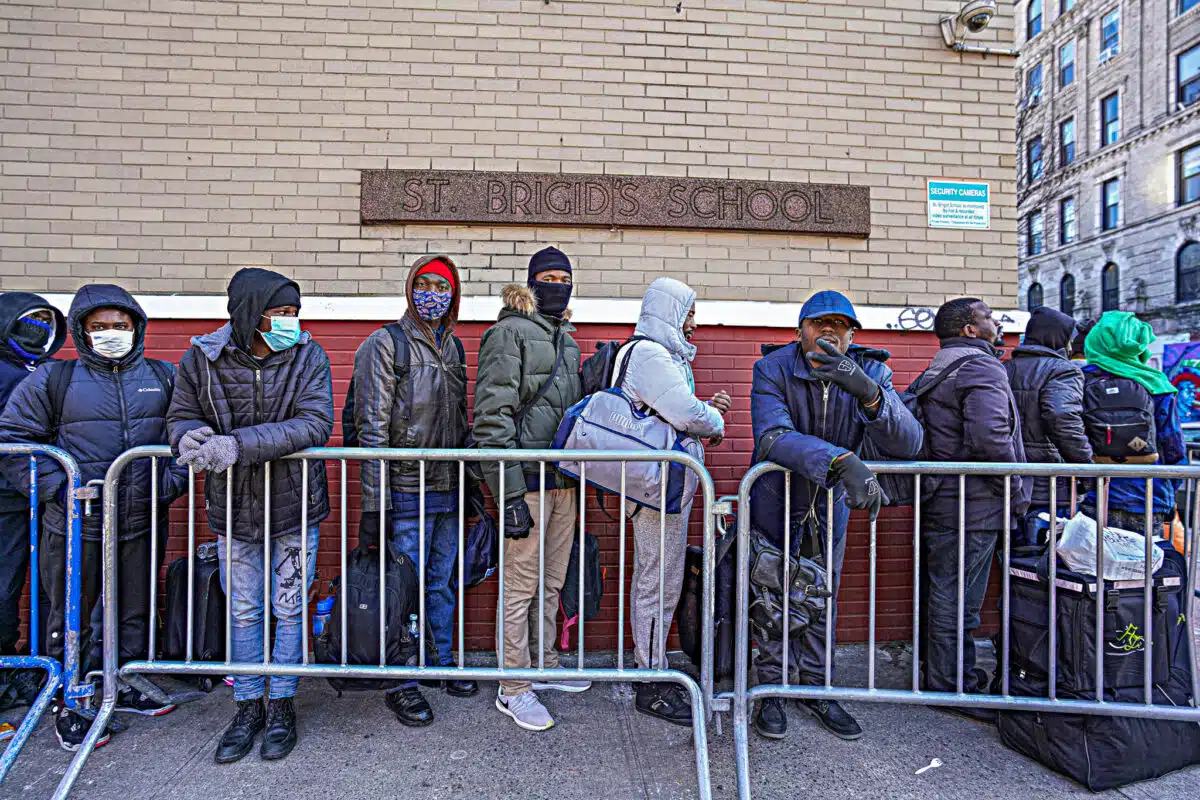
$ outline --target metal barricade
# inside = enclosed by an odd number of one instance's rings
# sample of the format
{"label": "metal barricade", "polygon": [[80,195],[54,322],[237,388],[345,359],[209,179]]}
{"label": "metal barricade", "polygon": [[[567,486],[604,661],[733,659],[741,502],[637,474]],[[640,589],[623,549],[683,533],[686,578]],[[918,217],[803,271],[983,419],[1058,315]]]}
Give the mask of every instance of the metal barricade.
{"label": "metal barricade", "polygon": [[[1000,695],[967,694],[963,691],[964,561],[967,505],[965,499],[967,477],[1000,477],[1005,481],[1004,531],[1012,531],[1011,484],[1013,476],[1071,479],[1070,508],[1074,511],[1077,503],[1076,478],[1097,481],[1097,517],[1107,523],[1107,482],[1114,477],[1145,480],[1145,563],[1152,563],[1154,543],[1152,504],[1153,479],[1200,480],[1200,466],[1146,466],[908,462],[873,462],[868,465],[876,472],[914,476],[913,657],[911,689],[884,689],[876,686],[876,656],[877,520],[869,521],[869,625],[867,686],[859,687],[834,686],[832,680],[833,613],[825,612],[824,685],[790,685],[787,638],[789,601],[786,591],[783,597],[784,641],[782,683],[748,687],[750,631],[749,596],[751,519],[748,513],[739,514],[736,665],[733,692],[720,694],[714,701],[719,710],[731,701],[739,800],[750,799],[749,735],[751,703],[769,697],[937,705],[1016,711],[1046,711],[1200,722],[1200,675],[1197,671],[1195,640],[1189,629],[1186,639],[1192,671],[1192,708],[1152,704],[1153,576],[1150,569],[1142,569],[1145,615],[1144,702],[1138,703],[1104,700],[1105,592],[1090,586],[1096,605],[1095,693],[1099,701],[1056,698],[1058,658],[1056,580],[1049,580],[1048,697],[1012,696],[1009,682],[1010,588],[1011,533],[1006,533],[998,553],[1002,561],[1001,614]],[[920,612],[921,476],[953,476],[958,478],[958,651],[955,692],[923,691],[920,680]],[[748,509],[753,486],[764,474],[785,472],[783,551],[790,552],[791,536],[788,508],[792,473],[769,461],[751,467],[739,486],[739,509]],[[1194,596],[1200,564],[1194,529],[1188,560],[1188,585],[1183,596],[1185,604]],[[834,491],[828,488],[824,554],[833,552]],[[1049,508],[1059,508],[1057,480],[1049,480]],[[1192,519],[1200,518],[1200,492],[1191,491]],[[1104,564],[1104,536],[1097,536],[1096,565]],[[1049,564],[1057,563],[1056,536],[1049,536]],[[786,565],[784,585],[789,585]]]}
{"label": "metal barricade", "polygon": [[[378,469],[382,488],[390,461],[416,461],[420,468],[418,547],[418,666],[348,664],[344,639],[340,664],[310,664],[307,603],[301,616],[301,664],[272,663],[270,642],[264,641],[263,663],[239,663],[232,661],[232,593],[226,593],[225,662],[192,661],[193,610],[189,599],[185,661],[156,660],[153,624],[150,628],[149,659],[117,665],[117,488],[121,471],[136,458],[171,458],[169,447],[153,446],[134,448],[121,455],[108,469],[104,493],[104,628],[103,701],[88,735],[57,788],[55,798],[66,798],[114,710],[121,678],[138,674],[324,677],[423,680],[521,680],[661,681],[679,684],[690,695],[698,787],[701,800],[711,800],[706,727],[712,711],[712,625],[704,626],[701,685],[681,670],[628,668],[624,659],[626,514],[625,465],[634,462],[659,463],[663,478],[662,505],[665,509],[667,465],[678,464],[697,473],[703,496],[703,532],[706,563],[703,597],[706,620],[711,620],[713,604],[713,550],[715,488],[711,477],[699,461],[681,452],[520,450],[417,450],[358,448],[314,448],[288,456],[285,460],[340,462],[340,549],[342,576],[347,575],[347,462],[360,460],[363,469]],[[535,669],[505,668],[501,653],[496,667],[465,667],[464,608],[465,479],[467,462],[499,463],[499,492],[504,495],[504,464],[538,462],[540,474],[539,498],[544,508],[548,462],[578,461],[583,484],[588,463],[621,461],[618,604],[618,646],[614,668],[585,667],[584,576],[584,542],[587,525],[584,497],[579,504],[578,535],[580,551],[578,657],[576,668],[546,670],[542,651]],[[458,463],[458,666],[426,665],[425,550],[425,471],[427,462]],[[300,555],[302,595],[308,597],[309,469],[304,470],[301,494],[305,499],[300,521]],[[193,599],[195,549],[194,474],[189,470],[188,515],[188,597]],[[541,514],[538,529],[538,602],[539,612],[545,611],[545,514]],[[498,568],[499,608],[503,610],[505,589],[504,520],[501,514],[499,529],[502,552]],[[270,536],[264,536],[264,606],[271,603]],[[659,619],[662,615],[664,583],[661,554],[665,545],[666,515],[661,515],[659,589]],[[384,604],[380,601],[380,662],[386,662]],[[658,664],[665,665],[665,625],[657,629]],[[206,475],[207,481],[222,480],[232,487],[236,465],[222,475]],[[384,547],[380,547],[379,583],[381,599],[385,593]],[[271,530],[270,491],[264,508],[264,530]],[[232,528],[232,498],[226,502],[226,532]],[[345,580],[340,581],[343,632],[345,628]],[[157,522],[157,493],[152,491],[151,520]],[[504,643],[504,614],[498,614],[499,642]],[[232,537],[225,536],[226,562],[231,563]],[[385,510],[379,509],[380,537],[385,536]],[[265,485],[270,486],[271,462],[263,465]],[[538,640],[545,643],[547,633],[539,621]],[[157,571],[150,577],[155,598]],[[152,548],[158,530],[151,528]],[[264,640],[271,627],[264,623]]]}
{"label": "metal barricade", "polygon": [[[76,708],[78,700],[91,695],[91,685],[80,683],[80,627],[82,548],[79,510],[80,472],[75,460],[66,452],[56,447],[30,444],[0,444],[0,457],[29,455],[30,545],[29,586],[30,608],[29,638],[30,655],[0,656],[0,669],[34,669],[47,671],[47,678],[38,695],[0,757],[0,784],[4,780],[55,694],[61,687],[67,707]],[[72,501],[65,505],[65,559],[66,579],[63,662],[39,654],[41,642],[39,582],[40,552],[39,548],[40,520],[38,474],[38,455],[52,459],[64,470]]]}

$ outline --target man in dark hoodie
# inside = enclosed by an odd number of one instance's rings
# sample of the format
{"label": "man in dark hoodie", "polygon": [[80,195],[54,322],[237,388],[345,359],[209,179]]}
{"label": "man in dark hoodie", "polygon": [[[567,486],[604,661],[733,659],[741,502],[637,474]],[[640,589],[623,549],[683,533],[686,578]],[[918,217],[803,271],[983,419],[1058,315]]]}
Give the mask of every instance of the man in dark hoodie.
{"label": "man in dark hoodie", "polygon": [[[1092,453],[1083,422],[1083,375],[1079,367],[1068,359],[1068,351],[1076,331],[1075,319],[1043,305],[1032,312],[1022,345],[1013,351],[1011,359],[1004,364],[1021,417],[1024,448],[1028,463],[1091,463]],[[1031,505],[1022,525],[1022,539],[1025,544],[1040,544],[1043,536],[1037,518],[1038,514],[1050,508],[1050,481],[1041,477],[1032,481]],[[1056,511],[1070,512],[1070,479],[1059,479],[1056,490]]]}
{"label": "man in dark hoodie", "polygon": [[[44,363],[15,388],[0,418],[0,441],[52,444],[72,454],[80,468],[82,482],[103,478],[112,462],[123,452],[137,446],[166,444],[166,415],[171,398],[174,367],[143,356],[147,317],[135,299],[118,286],[98,284],[81,288],[73,299],[68,323],[79,360]],[[119,486],[118,559],[121,566],[118,593],[119,663],[147,657],[150,597],[147,579],[151,564],[151,460],[142,458],[126,468]],[[39,460],[39,492],[47,501],[41,538],[40,579],[50,603],[46,639],[48,656],[62,659],[66,577],[65,560],[65,475],[53,461]],[[92,513],[82,520],[84,546],[82,556],[81,667],[85,672],[99,662],[91,624],[92,612],[99,606],[101,587],[102,503],[93,502]],[[156,557],[160,566],[165,551],[168,505],[186,491],[186,471],[169,459],[159,459]],[[84,717],[64,707],[56,722],[56,733],[64,749],[77,750],[91,724]],[[163,704],[131,687],[119,694],[117,711],[161,716],[175,706]],[[5,474],[16,488],[28,491],[21,479],[26,469],[5,463]],[[107,742],[107,732],[98,744]]]}
{"label": "man in dark hoodie", "polygon": [[[457,321],[461,281],[457,268],[447,255],[420,257],[410,269],[406,284],[407,309],[400,321],[373,332],[356,351],[354,372],[355,426],[361,447],[451,449],[464,448],[468,435],[466,366],[454,330]],[[428,462],[423,486],[417,461],[390,461],[382,488],[377,464],[365,465],[361,471],[363,519],[377,519],[380,507],[390,510],[392,550],[407,555],[414,565],[420,565],[420,491],[424,490],[424,530],[426,610],[440,665],[454,665],[452,640],[455,603],[452,581],[458,553],[458,463]],[[386,703],[403,725],[424,726],[433,722],[433,711],[418,690],[416,681],[407,681],[386,695]],[[453,680],[444,683],[448,695],[469,698],[479,690],[475,681]],[[407,352],[407,370],[397,372],[397,345]]]}
{"label": "man in dark hoodie", "polygon": [[[568,306],[572,291],[573,271],[567,255],[549,246],[531,257],[525,286],[509,285],[503,289],[504,306],[496,323],[484,333],[481,342],[475,398],[474,439],[481,449],[535,449],[549,447],[566,410],[581,399],[580,350],[571,335]],[[506,461],[502,487],[498,462],[484,463],[486,481],[504,516],[505,579],[503,601],[504,638],[496,644],[507,668],[530,668],[532,652],[541,651],[548,669],[560,665],[552,636],[536,642],[540,531],[544,528],[545,601],[543,627],[547,633],[555,629],[560,593],[565,581],[578,512],[576,484],[547,464],[544,515],[540,496],[538,462]],[[580,681],[550,681],[535,683],[501,680],[496,706],[525,730],[542,731],[554,726],[554,721],[532,690],[586,691],[590,684]]]}
{"label": "man in dark hoodie", "polygon": [[[4,407],[17,385],[56,353],[66,339],[67,325],[64,316],[39,295],[21,292],[0,293],[0,408]],[[19,605],[29,564],[30,546],[30,517],[29,498],[0,475],[0,655],[15,655],[19,634]],[[20,458],[21,465],[27,470],[28,458]]]}
{"label": "man in dark hoodie", "polygon": [[[180,363],[178,383],[167,421],[171,445],[194,470],[211,473],[205,483],[209,527],[217,536],[222,584],[232,601],[232,661],[242,664],[264,661],[264,554],[268,541],[273,576],[270,601],[276,620],[272,662],[286,664],[301,662],[301,618],[315,569],[319,524],[330,512],[324,461],[279,461],[286,455],[325,444],[334,430],[330,363],[325,351],[299,326],[300,292],[297,284],[276,272],[246,267],[233,276],[228,287],[229,322],[211,334],[195,337]],[[294,702],[298,678],[272,677],[269,703],[265,708],[266,676],[238,676],[233,683],[237,712],[218,745],[214,759],[219,763],[235,762],[248,754],[258,733],[265,730],[260,755],[265,759],[281,759],[291,752],[298,740]],[[308,530],[301,531],[301,513],[306,505]],[[308,497],[301,490],[305,469],[308,473]],[[306,570],[308,585],[302,585],[301,576]]]}
{"label": "man in dark hoodie", "polygon": [[[987,675],[977,668],[973,636],[986,590],[992,556],[1004,529],[1004,479],[999,477],[966,478],[965,521],[960,518],[959,479],[944,477],[925,481],[926,498],[921,505],[922,618],[927,622],[921,656],[924,662],[924,679],[926,690],[955,692],[958,646],[963,648],[963,691],[970,693],[986,691]],[[931,461],[1024,463],[1025,458],[1020,417],[997,346],[1003,343],[1001,329],[988,305],[978,298],[956,298],[939,307],[934,326],[942,348],[914,385],[951,373],[920,398]],[[964,597],[963,642],[957,643],[959,522],[965,522]],[[1024,513],[1029,502],[1022,479],[1011,477],[1010,525]]]}

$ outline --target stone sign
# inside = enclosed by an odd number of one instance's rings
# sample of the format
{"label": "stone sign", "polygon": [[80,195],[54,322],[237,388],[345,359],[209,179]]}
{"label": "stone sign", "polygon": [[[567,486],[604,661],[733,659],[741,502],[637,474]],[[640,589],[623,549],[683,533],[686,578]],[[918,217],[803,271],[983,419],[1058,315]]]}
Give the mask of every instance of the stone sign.
{"label": "stone sign", "polygon": [[640,176],[413,170],[364,170],[361,177],[360,211],[362,223],[425,223],[519,225],[552,225],[769,231],[862,237],[870,235],[870,188],[846,185]]}

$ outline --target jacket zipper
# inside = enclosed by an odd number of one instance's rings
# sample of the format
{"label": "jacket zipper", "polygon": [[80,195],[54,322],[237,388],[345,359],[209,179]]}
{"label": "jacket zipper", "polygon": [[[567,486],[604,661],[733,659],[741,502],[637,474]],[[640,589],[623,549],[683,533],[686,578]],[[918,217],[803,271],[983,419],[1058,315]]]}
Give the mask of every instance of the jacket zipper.
{"label": "jacket zipper", "polygon": [[[263,388],[261,368],[256,367],[255,372],[254,415],[254,420],[256,425],[261,424],[262,420],[262,408],[263,400],[262,396]],[[231,503],[232,499],[227,488],[227,496],[226,500],[227,504]],[[268,532],[264,526],[263,533],[264,540],[268,535]],[[258,519],[262,518],[261,513],[262,509],[260,507],[259,513],[255,515]],[[265,476],[266,466],[259,467]],[[270,493],[271,487],[267,484],[265,491]],[[263,502],[265,508],[266,497],[264,495]],[[300,534],[305,536],[305,531]],[[230,536],[232,532],[227,532]]]}
{"label": "jacket zipper", "polygon": [[[116,378],[118,392],[117,392],[121,418],[121,451],[123,452],[129,449],[128,434],[128,415],[123,386],[123,379],[119,365],[113,367],[113,373]],[[126,491],[125,496],[124,511],[125,519],[131,519],[132,509],[132,497],[130,492]]]}
{"label": "jacket zipper", "polygon": [[[821,430],[822,434],[821,438],[828,442],[827,431],[828,402],[829,398],[831,385],[827,382],[822,382],[822,419]],[[810,492],[810,503],[808,513],[805,520],[810,519],[817,523],[818,520],[815,509],[819,494],[819,487],[818,490]]]}

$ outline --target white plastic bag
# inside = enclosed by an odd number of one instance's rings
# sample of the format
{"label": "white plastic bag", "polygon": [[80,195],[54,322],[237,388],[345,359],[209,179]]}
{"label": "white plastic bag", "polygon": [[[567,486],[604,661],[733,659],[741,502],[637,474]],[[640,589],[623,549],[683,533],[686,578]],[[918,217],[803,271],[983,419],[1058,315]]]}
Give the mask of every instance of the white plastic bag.
{"label": "white plastic bag", "polygon": [[[1144,579],[1145,539],[1142,534],[1106,526],[1104,536],[1104,579],[1118,581]],[[1056,551],[1070,569],[1082,574],[1096,575],[1096,521],[1078,512],[1066,525]],[[1159,547],[1153,547],[1152,575],[1161,567],[1164,557]]]}

